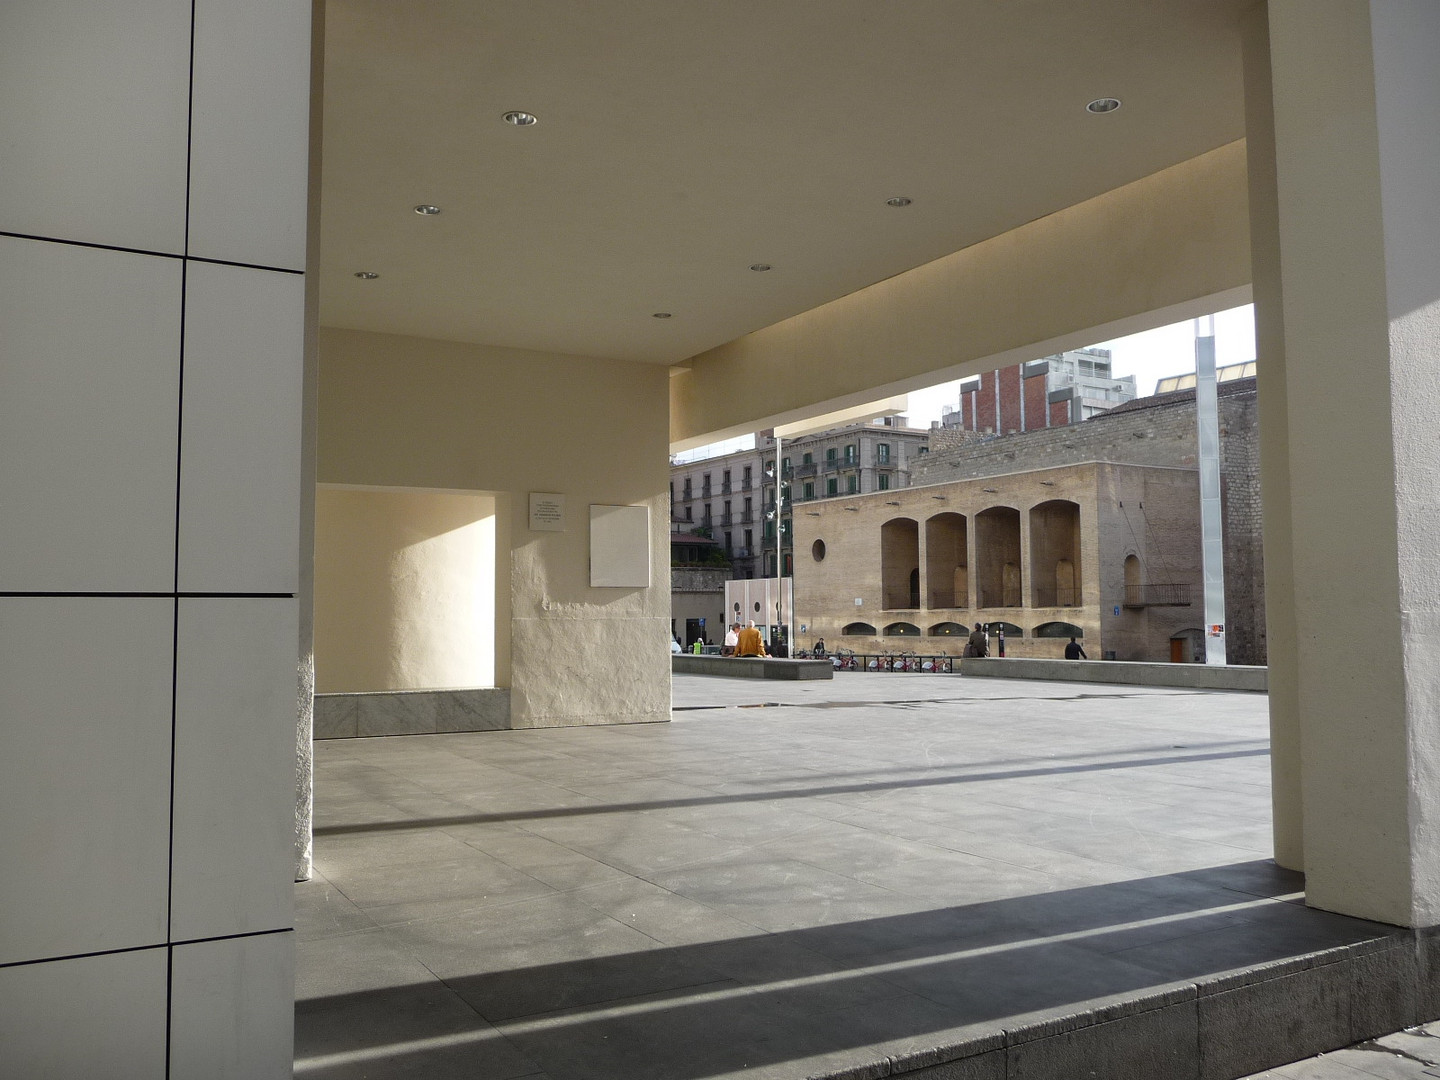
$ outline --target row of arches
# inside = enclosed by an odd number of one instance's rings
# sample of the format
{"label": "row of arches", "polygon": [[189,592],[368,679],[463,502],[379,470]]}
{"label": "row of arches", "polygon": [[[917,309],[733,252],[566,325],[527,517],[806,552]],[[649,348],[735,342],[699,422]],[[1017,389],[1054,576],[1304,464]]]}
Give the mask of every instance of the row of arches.
{"label": "row of arches", "polygon": [[[949,621],[934,624],[924,633],[918,625],[901,621],[888,624],[881,633],[873,624],[862,622],[853,622],[842,627],[842,635],[849,637],[966,637],[970,630],[962,624]],[[1057,638],[1084,637],[1084,631],[1081,626],[1061,621],[1050,621],[1037,626],[1029,633],[1032,638]],[[1001,628],[1006,636],[1010,638],[1022,638],[1026,636],[1023,628],[1013,623],[992,621],[986,624],[990,629]]]}
{"label": "row of arches", "polygon": [[[1026,606],[1025,583],[1031,581],[1030,607],[1082,606],[1080,505],[1070,500],[1050,500],[1029,509],[1030,555],[1027,568],[1022,553],[1022,522],[1020,510],[1007,506],[990,507],[968,518],[963,514],[944,511],[925,520],[925,566],[923,598],[920,559],[920,522],[907,516],[890,519],[881,525],[881,604],[884,609],[1018,608]],[[970,561],[970,533],[973,520],[975,572],[972,579]]]}

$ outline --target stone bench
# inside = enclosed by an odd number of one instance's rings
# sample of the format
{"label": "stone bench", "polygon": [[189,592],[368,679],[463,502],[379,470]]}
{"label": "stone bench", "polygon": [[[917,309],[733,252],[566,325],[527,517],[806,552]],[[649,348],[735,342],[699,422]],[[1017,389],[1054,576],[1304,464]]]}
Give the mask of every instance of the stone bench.
{"label": "stone bench", "polygon": [[961,675],[971,676],[1097,683],[1264,692],[1268,689],[1267,668],[1262,666],[1181,664],[1124,661],[989,657],[964,659],[960,666]]}
{"label": "stone bench", "polygon": [[799,660],[775,658],[739,658],[686,654],[672,654],[672,673],[710,675],[735,678],[797,680],[812,680],[833,679],[833,666],[829,660]]}

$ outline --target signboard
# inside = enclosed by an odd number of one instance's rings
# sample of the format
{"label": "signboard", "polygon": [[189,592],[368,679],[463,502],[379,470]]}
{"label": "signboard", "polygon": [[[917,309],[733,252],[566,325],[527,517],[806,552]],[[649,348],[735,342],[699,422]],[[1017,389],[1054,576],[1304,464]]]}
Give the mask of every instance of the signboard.
{"label": "signboard", "polygon": [[595,587],[617,587],[644,588],[650,586],[649,511],[647,506],[618,506],[591,504],[590,509],[590,586]]}
{"label": "signboard", "polygon": [[565,531],[564,510],[564,494],[530,492],[529,497],[529,528],[533,531]]}

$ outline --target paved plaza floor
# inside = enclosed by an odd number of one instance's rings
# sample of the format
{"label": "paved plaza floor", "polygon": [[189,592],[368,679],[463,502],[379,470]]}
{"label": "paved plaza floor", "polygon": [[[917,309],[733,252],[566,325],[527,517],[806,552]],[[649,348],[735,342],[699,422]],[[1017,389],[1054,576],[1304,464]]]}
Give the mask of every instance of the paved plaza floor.
{"label": "paved plaza floor", "polygon": [[[840,673],[833,681],[784,683],[677,675],[673,723],[329,741],[316,744],[316,877],[297,887],[296,1076],[594,1080],[696,1080],[713,1077],[882,1076],[921,1064],[934,1049],[1190,984],[1196,980],[1377,937],[1385,928],[1303,907],[1302,879],[1270,862],[1269,757],[1264,695],[898,674]],[[937,1065],[934,1077],[971,1076]]]}

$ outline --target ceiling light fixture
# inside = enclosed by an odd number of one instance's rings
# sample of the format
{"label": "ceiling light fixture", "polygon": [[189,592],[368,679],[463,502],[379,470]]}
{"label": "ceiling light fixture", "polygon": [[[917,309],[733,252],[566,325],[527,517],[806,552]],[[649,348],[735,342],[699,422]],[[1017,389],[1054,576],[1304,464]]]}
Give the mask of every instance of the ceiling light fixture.
{"label": "ceiling light fixture", "polygon": [[894,197],[886,200],[886,206],[898,208],[911,205],[913,200],[908,197]]}
{"label": "ceiling light fixture", "polygon": [[362,280],[375,280],[381,277],[379,273],[367,271],[359,271],[354,273],[355,277]]}
{"label": "ceiling light fixture", "polygon": [[668,319],[672,317],[672,313],[668,312],[657,312],[652,314],[652,317],[658,319]]}
{"label": "ceiling light fixture", "polygon": [[439,215],[442,211],[438,206],[427,204],[420,204],[413,208],[415,213],[422,216],[432,216]]}
{"label": "ceiling light fixture", "polygon": [[532,114],[523,111],[515,110],[504,112],[502,119],[513,126],[522,127],[532,126],[538,123],[538,118]]}
{"label": "ceiling light fixture", "polygon": [[749,269],[756,272],[765,272],[771,270],[772,266],[769,264],[761,263],[750,264]]}
{"label": "ceiling light fixture", "polygon": [[1111,97],[1102,97],[1090,101],[1085,107],[1088,112],[1095,114],[1103,114],[1115,111],[1121,107],[1121,101]]}

